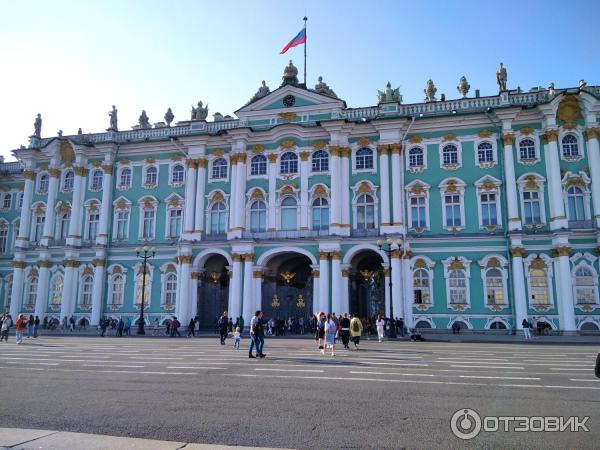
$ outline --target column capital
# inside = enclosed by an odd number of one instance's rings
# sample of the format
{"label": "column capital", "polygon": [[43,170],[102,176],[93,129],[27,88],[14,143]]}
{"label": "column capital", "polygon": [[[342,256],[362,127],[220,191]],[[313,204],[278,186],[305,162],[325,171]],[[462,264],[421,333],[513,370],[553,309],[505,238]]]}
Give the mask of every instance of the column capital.
{"label": "column capital", "polygon": [[312,274],[313,278],[318,278],[320,277],[320,273],[319,269],[312,269]]}
{"label": "column capital", "polygon": [[325,259],[325,260],[329,259],[330,253],[326,251],[318,251],[318,255],[319,259]]}
{"label": "column capital", "polygon": [[246,262],[253,262],[254,260],[254,254],[252,253],[246,253],[241,255]]}
{"label": "column capital", "polygon": [[542,135],[543,143],[547,144],[553,141],[557,141],[558,139],[559,134],[558,130],[554,129],[549,129]]}
{"label": "column capital", "polygon": [[404,252],[400,249],[395,249],[391,251],[391,258],[401,258],[403,253]]}
{"label": "column capital", "polygon": [[49,172],[50,177],[56,178],[60,178],[61,172],[60,168],[52,167],[48,169],[48,174]]}
{"label": "column capital", "polygon": [[395,144],[390,144],[389,148],[392,155],[395,154],[401,154],[402,150],[402,143],[393,143]]}
{"label": "column capital", "polygon": [[377,145],[377,152],[381,155],[385,155],[389,154],[390,149],[388,144],[381,144]]}
{"label": "column capital", "polygon": [[510,249],[510,253],[512,257],[518,257],[522,258],[525,254],[525,249],[522,247],[511,247]]}
{"label": "column capital", "polygon": [[340,154],[340,158],[341,157],[349,158],[351,153],[351,149],[348,147],[340,147],[339,150]]}
{"label": "column capital", "polygon": [[180,256],[176,256],[175,259],[178,264],[192,264],[193,260],[193,259],[192,255],[178,255]]}
{"label": "column capital", "polygon": [[263,271],[261,270],[253,270],[253,278],[256,279],[263,279],[265,275]]}
{"label": "column capital", "polygon": [[408,250],[404,252],[403,258],[406,259],[411,259],[413,256],[413,252],[410,250]]}
{"label": "column capital", "polygon": [[106,263],[106,260],[102,258],[96,258],[92,260],[92,265],[94,265],[96,267],[104,267]]}
{"label": "column capital", "polygon": [[273,153],[271,153],[267,155],[267,156],[269,163],[276,163],[277,159],[277,154]]}
{"label": "column capital", "polygon": [[515,141],[515,137],[513,133],[506,133],[502,135],[503,144],[506,146],[513,145]]}
{"label": "column capital", "polygon": [[29,180],[34,181],[36,177],[36,172],[32,170],[24,170],[23,175],[26,180]]}
{"label": "column capital", "polygon": [[38,259],[37,264],[40,268],[51,268],[53,264],[52,261],[48,260],[39,260]]}
{"label": "column capital", "polygon": [[247,155],[244,153],[237,153],[237,162],[241,164],[245,164],[247,159]]}
{"label": "column capital", "polygon": [[11,266],[16,269],[23,269],[26,267],[26,263],[25,261],[15,260],[10,262]]}
{"label": "column capital", "polygon": [[339,251],[335,250],[337,251],[332,251],[330,254],[331,259],[334,260],[340,260],[342,259],[342,255],[341,251]]}
{"label": "column capital", "polygon": [[192,271],[190,275],[192,280],[200,280],[202,276],[202,274],[201,273],[197,271]]}
{"label": "column capital", "polygon": [[335,156],[338,157],[340,156],[340,147],[338,146],[329,146],[329,151],[331,156]]}
{"label": "column capital", "polygon": [[590,127],[585,129],[584,134],[586,140],[597,139],[599,139],[600,135],[600,128],[596,127]]}
{"label": "column capital", "polygon": [[347,268],[341,270],[342,277],[349,278],[351,274],[351,270]]}
{"label": "column capital", "polygon": [[234,253],[232,255],[232,261],[235,262],[243,262],[244,258],[244,254]]}
{"label": "column capital", "polygon": [[186,165],[188,169],[193,169],[197,168],[197,161],[193,159],[186,159]]}
{"label": "column capital", "polygon": [[113,174],[114,166],[113,164],[104,164],[101,166],[105,174],[111,175]]}
{"label": "column capital", "polygon": [[300,157],[301,161],[308,161],[309,158],[311,153],[308,151],[304,151],[300,152]]}
{"label": "column capital", "polygon": [[88,170],[86,167],[82,166],[73,166],[73,170],[76,176],[84,177],[87,175],[88,171]]}
{"label": "column capital", "polygon": [[553,257],[570,256],[572,248],[568,246],[560,246],[553,249],[552,252]]}
{"label": "column capital", "polygon": [[65,259],[62,261],[62,265],[66,268],[77,268],[79,267],[81,263],[79,260],[73,259]]}
{"label": "column capital", "polygon": [[203,158],[199,158],[196,160],[197,168],[199,169],[203,168],[207,168],[208,164],[208,163],[207,159]]}

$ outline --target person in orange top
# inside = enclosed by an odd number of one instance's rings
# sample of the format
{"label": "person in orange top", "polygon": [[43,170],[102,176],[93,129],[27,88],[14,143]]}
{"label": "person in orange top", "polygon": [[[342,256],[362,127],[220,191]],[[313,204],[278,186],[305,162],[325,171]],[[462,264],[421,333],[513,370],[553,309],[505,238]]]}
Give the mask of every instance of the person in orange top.
{"label": "person in orange top", "polygon": [[26,330],[26,325],[27,323],[24,315],[20,314],[16,322],[16,343],[18,344],[22,343],[23,338],[23,334]]}

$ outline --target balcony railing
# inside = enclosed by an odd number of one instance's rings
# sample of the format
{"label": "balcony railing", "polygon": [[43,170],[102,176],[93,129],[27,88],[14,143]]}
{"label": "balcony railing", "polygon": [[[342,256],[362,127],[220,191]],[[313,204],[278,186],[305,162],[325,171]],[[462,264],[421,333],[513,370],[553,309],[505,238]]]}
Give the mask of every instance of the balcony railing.
{"label": "balcony railing", "polygon": [[368,229],[351,229],[351,236],[354,237],[376,237],[380,235],[379,230],[380,229],[374,228],[370,228]]}
{"label": "balcony railing", "polygon": [[242,236],[246,239],[256,239],[260,240],[279,239],[290,239],[313,238],[324,236],[329,236],[329,230],[281,230],[279,231],[251,232],[244,232]]}
{"label": "balcony railing", "polygon": [[15,175],[21,174],[23,172],[23,168],[20,162],[14,161],[16,162],[0,163],[0,176],[4,176]]}
{"label": "balcony railing", "polygon": [[591,220],[581,220],[577,221],[568,221],[568,225],[569,229],[592,229],[594,228],[593,221]]}

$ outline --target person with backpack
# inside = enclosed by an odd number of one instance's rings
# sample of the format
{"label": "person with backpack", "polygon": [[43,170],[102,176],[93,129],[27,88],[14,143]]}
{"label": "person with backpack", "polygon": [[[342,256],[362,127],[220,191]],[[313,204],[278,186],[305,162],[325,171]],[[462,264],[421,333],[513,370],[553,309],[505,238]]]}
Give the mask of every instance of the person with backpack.
{"label": "person with backpack", "polygon": [[339,322],[340,327],[339,334],[345,349],[349,349],[350,329],[350,320],[347,313],[344,313],[342,317]]}
{"label": "person with backpack", "polygon": [[175,335],[181,337],[181,335],[178,329],[180,326],[181,325],[177,318],[178,317],[173,316],[173,319],[171,325],[171,337],[175,337]]}
{"label": "person with backpack", "polygon": [[19,317],[16,322],[16,342],[17,344],[21,344],[23,340],[23,333],[25,333],[26,329],[27,320],[23,314],[20,314]]}
{"label": "person with backpack", "polygon": [[350,323],[350,332],[355,349],[358,350],[358,345],[360,342],[360,338],[362,334],[363,330],[362,323],[357,314],[355,313]]}
{"label": "person with backpack", "polygon": [[315,328],[315,339],[317,343],[319,350],[324,350],[325,326],[326,320],[325,313],[321,311],[318,315]]}
{"label": "person with backpack", "polygon": [[530,340],[531,338],[530,325],[527,319],[528,318],[524,318],[522,322],[522,325],[524,337],[525,340]]}

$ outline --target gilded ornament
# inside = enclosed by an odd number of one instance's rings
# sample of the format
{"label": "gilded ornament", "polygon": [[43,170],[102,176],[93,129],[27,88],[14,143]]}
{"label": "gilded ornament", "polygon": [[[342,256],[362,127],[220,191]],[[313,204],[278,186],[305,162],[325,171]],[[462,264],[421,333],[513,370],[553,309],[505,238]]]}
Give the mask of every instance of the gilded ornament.
{"label": "gilded ornament", "polygon": [[387,144],[380,144],[377,146],[377,150],[379,154],[384,155],[388,154],[390,150],[390,146]]}
{"label": "gilded ornament", "polygon": [[192,264],[193,260],[193,259],[192,255],[181,255],[179,258],[179,263],[182,264]]}
{"label": "gilded ornament", "polygon": [[229,159],[230,161],[230,163],[233,167],[233,165],[237,165],[238,161],[238,155],[236,154],[231,154]]}
{"label": "gilded ornament", "polygon": [[290,149],[295,147],[296,146],[295,141],[287,139],[289,140],[285,140],[281,143],[281,147],[285,149]]}
{"label": "gilded ornament", "polygon": [[586,140],[597,139],[600,137],[600,128],[586,128],[584,132],[584,137],[585,135]]}
{"label": "gilded ornament", "polygon": [[212,156],[216,157],[220,157],[224,155],[225,154],[224,150],[220,149],[214,149],[211,153]]}
{"label": "gilded ornament", "polygon": [[123,200],[119,200],[117,203],[117,209],[122,209],[120,210],[127,209],[129,207],[128,203]]}
{"label": "gilded ornament", "polygon": [[566,256],[570,256],[571,252],[571,247],[567,246],[562,246],[554,249],[554,252],[557,257]]}
{"label": "gilded ornament", "polygon": [[497,186],[491,181],[488,180],[483,183],[482,188],[487,191],[493,191],[497,190]]}
{"label": "gilded ornament", "polygon": [[573,186],[581,186],[581,187],[585,186],[585,183],[581,177],[577,176],[572,176],[574,177],[569,178],[565,184],[565,188],[567,189]]}
{"label": "gilded ornament", "polygon": [[145,160],[146,163],[149,164],[155,164],[156,160],[155,158],[151,157],[147,157]]}
{"label": "gilded ornament", "polygon": [[75,159],[75,155],[72,145],[67,141],[65,140],[61,142],[59,152],[61,159],[66,166],[70,166]]}
{"label": "gilded ornament", "polygon": [[316,185],[313,191],[313,198],[322,197],[327,197],[327,192],[324,186],[322,185]]}
{"label": "gilded ornament", "polygon": [[426,261],[423,259],[417,259],[414,263],[414,268],[426,268],[427,266]]}
{"label": "gilded ornament", "polygon": [[317,140],[319,141],[315,141],[312,145],[312,147],[318,150],[321,150],[325,148],[327,144],[326,142],[322,140]]}
{"label": "gilded ornament", "polygon": [[323,251],[319,251],[318,254],[319,259],[329,259],[329,252]]}
{"label": "gilded ornament", "polygon": [[537,257],[531,261],[531,268],[536,269],[546,269],[547,267],[546,263],[545,262],[542,258],[538,257]]}
{"label": "gilded ornament", "polygon": [[416,134],[413,134],[409,139],[410,142],[414,144],[422,143],[423,139],[420,135]]}
{"label": "gilded ornament", "polygon": [[[105,266],[106,262],[106,260],[102,258],[97,258],[92,260],[92,264],[96,267],[101,267]],[[115,273],[114,271],[113,269],[113,273]]]}
{"label": "gilded ornament", "polygon": [[533,134],[535,130],[533,128],[527,127],[523,127],[525,128],[521,128],[519,131],[521,135],[529,135]]}
{"label": "gilded ornament", "polygon": [[275,163],[277,160],[277,154],[273,153],[272,153],[268,155],[268,159],[270,163]]}
{"label": "gilded ornament", "polygon": [[510,146],[514,144],[515,140],[514,134],[509,133],[502,135],[503,144],[506,146]]}
{"label": "gilded ornament", "polygon": [[348,278],[349,277],[351,273],[349,269],[342,269],[341,271],[342,277]]}
{"label": "gilded ornament", "polygon": [[106,174],[111,175],[113,174],[114,166],[111,164],[105,164],[101,166],[103,170]]}
{"label": "gilded ornament", "polygon": [[198,169],[199,168],[206,168],[208,164],[208,163],[207,159],[203,158],[198,158],[196,161]]}
{"label": "gilded ornament", "polygon": [[390,151],[392,155],[395,154],[400,154],[402,150],[402,144],[400,143],[395,143],[390,145]]}
{"label": "gilded ornament", "polygon": [[42,170],[47,170],[48,168],[48,164],[44,162],[45,163],[40,163],[38,166],[39,169]]}
{"label": "gilded ornament", "polygon": [[281,305],[279,298],[275,293],[273,297],[272,299],[272,303],[271,304],[272,308],[276,309],[280,307]]}
{"label": "gilded ornament", "polygon": [[457,181],[455,180],[449,180],[447,183],[445,192],[448,193],[457,193],[458,191],[457,185]]}
{"label": "gilded ornament", "polygon": [[38,276],[38,272],[36,268],[32,268],[30,272],[29,271],[29,276],[30,278],[35,277],[36,277]]}
{"label": "gilded ornament", "polygon": [[531,175],[530,175],[526,177],[526,182],[525,187],[528,189],[538,189],[538,187],[539,187],[535,176]]}
{"label": "gilded ornament", "polygon": [[168,205],[172,207],[175,207],[180,206],[181,202],[180,198],[174,197],[170,199]]}
{"label": "gilded ornament", "polygon": [[374,272],[367,269],[363,269],[359,271],[361,272],[360,273],[363,278],[364,281],[369,281],[371,278]]}
{"label": "gilded ornament", "polygon": [[264,278],[264,273],[261,271],[253,271],[253,278],[257,279],[261,279]]}
{"label": "gilded ornament", "polygon": [[313,278],[318,278],[320,277],[320,273],[319,269],[314,269],[313,268],[312,273]]}
{"label": "gilded ornament", "polygon": [[292,281],[296,274],[292,272],[283,272],[280,274],[285,283],[289,285]]}
{"label": "gilded ornament", "polygon": [[547,130],[543,137],[544,144],[547,144],[554,141],[557,141],[559,136],[558,130]]}
{"label": "gilded ornament", "polygon": [[76,166],[72,168],[75,174],[76,175],[81,177],[85,177],[87,175],[88,171],[89,170],[85,167],[81,166]]}
{"label": "gilded ornament", "polygon": [[304,151],[300,152],[300,157],[301,161],[308,161],[309,158],[311,154],[309,151]]}
{"label": "gilded ornament", "polygon": [[253,200],[260,200],[264,199],[264,196],[261,190],[257,188],[255,188],[252,192],[250,196],[250,199]]}
{"label": "gilded ornament", "polygon": [[299,294],[297,300],[296,306],[299,308],[303,308],[306,306],[305,301],[302,294]]}
{"label": "gilded ornament", "polygon": [[91,165],[93,166],[91,167],[97,168],[101,166],[101,162],[100,160],[96,160],[94,161],[93,161]]}
{"label": "gilded ornament", "polygon": [[24,261],[14,260],[10,263],[13,268],[22,269],[24,269],[26,266],[26,262]]}
{"label": "gilded ornament", "polygon": [[197,162],[193,159],[186,159],[186,165],[188,168],[192,168],[192,169],[197,167]]}
{"label": "gilded ornament", "polygon": [[501,264],[498,258],[493,257],[489,259],[487,263],[487,267],[500,267],[501,265]]}
{"label": "gilded ornament", "polygon": [[153,199],[149,197],[145,197],[142,202],[145,209],[153,209],[154,207],[154,203]]}
{"label": "gilded ornament", "polygon": [[288,122],[292,122],[297,116],[297,114],[293,112],[283,112],[278,114],[279,116],[280,117]]}
{"label": "gilded ornament", "polygon": [[371,144],[371,140],[368,138],[366,137],[362,137],[358,139],[357,144],[361,147],[366,147],[370,145]]}
{"label": "gilded ornament", "polygon": [[364,181],[362,182],[361,182],[358,188],[358,192],[362,194],[363,193],[371,193],[372,191],[372,189],[369,183],[365,181]]}
{"label": "gilded ornament", "polygon": [[243,262],[243,256],[242,254],[234,253],[232,256],[232,260],[235,262]]}
{"label": "gilded ornament", "polygon": [[212,198],[212,201],[213,203],[220,202],[224,201],[224,197],[222,193],[220,191],[216,191],[218,192],[215,192]]}
{"label": "gilded ornament", "polygon": [[47,269],[51,268],[53,264],[52,261],[48,260],[39,260],[37,263],[37,265],[41,268],[47,268]]}
{"label": "gilded ornament", "polygon": [[33,181],[36,177],[36,173],[32,170],[24,170],[23,175],[25,179]]}
{"label": "gilded ornament", "polygon": [[264,145],[257,144],[252,147],[252,151],[257,154],[259,154],[263,153],[265,149]]}
{"label": "gilded ornament", "polygon": [[345,158],[349,158],[351,153],[351,149],[348,147],[340,147],[339,149],[340,157]]}
{"label": "gilded ornament", "polygon": [[457,141],[457,135],[450,133],[443,136],[442,142],[453,141]]}
{"label": "gilded ornament", "polygon": [[94,274],[94,270],[91,267],[87,266],[86,266],[83,272],[84,277],[85,276],[88,275],[92,275]]}
{"label": "gilded ornament", "polygon": [[420,195],[424,193],[425,191],[425,190],[424,186],[418,183],[417,183],[410,189],[410,193],[414,195]]}
{"label": "gilded ornament", "polygon": [[53,168],[55,167],[48,169],[48,174],[49,172],[50,177],[56,178],[60,178],[61,172],[62,171],[58,168]]}
{"label": "gilded ornament", "polygon": [[342,254],[341,252],[336,250],[331,252],[331,259],[334,260],[341,260],[342,258]]}
{"label": "gilded ornament", "polygon": [[393,249],[390,254],[391,256],[391,258],[401,258],[403,253],[401,249]]}
{"label": "gilded ornament", "polygon": [[569,95],[564,98],[559,105],[556,116],[557,118],[565,123],[565,128],[573,128],[576,126],[575,123],[581,116],[581,107],[576,97],[572,95]]}
{"label": "gilded ornament", "polygon": [[123,158],[119,160],[119,164],[122,165],[128,165],[130,162],[131,161],[127,158]]}
{"label": "gilded ornament", "polygon": [[488,138],[492,136],[493,134],[493,132],[492,131],[488,129],[484,129],[479,132],[478,135],[481,138]]}
{"label": "gilded ornament", "polygon": [[338,146],[330,146],[329,149],[330,154],[333,158],[334,156],[339,157],[340,153],[340,147]]}
{"label": "gilded ornament", "polygon": [[465,268],[462,262],[458,259],[454,259],[449,266],[449,269],[452,270],[461,270],[465,269]]}

